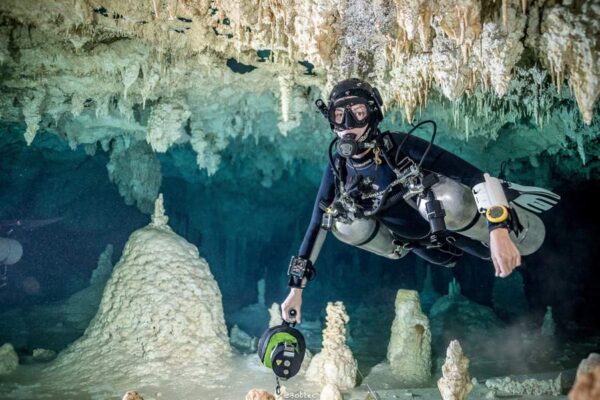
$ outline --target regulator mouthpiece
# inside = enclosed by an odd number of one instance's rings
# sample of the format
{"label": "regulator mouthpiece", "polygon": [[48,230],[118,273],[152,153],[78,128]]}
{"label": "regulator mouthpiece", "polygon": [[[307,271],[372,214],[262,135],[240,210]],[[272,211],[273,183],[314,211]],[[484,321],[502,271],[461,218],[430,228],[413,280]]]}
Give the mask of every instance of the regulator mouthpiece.
{"label": "regulator mouthpiece", "polygon": [[354,134],[348,133],[343,136],[337,143],[337,153],[341,156],[347,158],[351,157],[357,154],[359,149],[359,145],[355,138]]}

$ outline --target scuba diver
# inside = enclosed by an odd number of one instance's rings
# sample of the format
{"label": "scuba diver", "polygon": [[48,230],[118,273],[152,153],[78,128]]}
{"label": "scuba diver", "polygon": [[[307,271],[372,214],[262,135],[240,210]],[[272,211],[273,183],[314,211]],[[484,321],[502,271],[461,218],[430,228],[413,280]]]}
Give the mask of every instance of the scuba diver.
{"label": "scuba diver", "polygon": [[[435,122],[430,120],[420,122],[407,132],[381,132],[378,127],[384,116],[383,102],[378,90],[364,81],[354,78],[341,81],[333,87],[327,106],[322,99],[315,101],[319,111],[326,117],[335,136],[329,147],[329,162],[325,169],[315,202],[311,220],[297,255],[292,257],[288,270],[290,292],[281,307],[283,321],[289,321],[289,310],[296,310],[295,321],[301,323],[302,290],[317,275],[314,265],[326,235],[330,231],[341,241],[391,259],[399,259],[411,252],[433,264],[451,267],[465,253],[493,262],[496,277],[506,277],[521,264],[521,256],[531,254],[541,246],[545,235],[544,224],[536,214],[549,209],[561,198],[546,189],[522,186],[493,177],[455,155],[433,144],[437,129]],[[420,127],[432,127],[430,142],[412,135]]]}

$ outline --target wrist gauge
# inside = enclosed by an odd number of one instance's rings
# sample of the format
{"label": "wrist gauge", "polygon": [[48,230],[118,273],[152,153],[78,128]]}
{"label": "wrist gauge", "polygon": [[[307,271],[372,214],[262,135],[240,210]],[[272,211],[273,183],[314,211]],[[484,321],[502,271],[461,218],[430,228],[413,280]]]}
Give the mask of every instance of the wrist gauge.
{"label": "wrist gauge", "polygon": [[497,206],[493,206],[487,209],[486,213],[486,217],[489,222],[494,223],[500,223],[505,221],[509,218],[509,213],[507,207],[501,205]]}

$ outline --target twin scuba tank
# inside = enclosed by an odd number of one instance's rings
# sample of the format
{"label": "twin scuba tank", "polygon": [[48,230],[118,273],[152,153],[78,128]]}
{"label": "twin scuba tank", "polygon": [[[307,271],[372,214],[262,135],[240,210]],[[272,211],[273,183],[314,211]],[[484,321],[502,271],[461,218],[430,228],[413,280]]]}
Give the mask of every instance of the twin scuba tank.
{"label": "twin scuba tank", "polygon": [[[479,212],[472,190],[461,183],[437,173],[437,181],[429,188],[430,196],[417,196],[416,205],[420,215],[431,223],[431,216],[434,202],[439,202],[443,210],[443,220],[446,230],[462,235],[481,242],[489,246],[489,232],[485,216]],[[408,251],[404,251],[389,229],[376,218],[360,218],[347,223],[336,219],[333,223],[331,231],[338,240],[391,259],[398,259],[404,256]],[[517,234],[512,229],[510,234],[521,255],[525,256],[531,254],[540,248],[545,238],[545,228],[541,219],[533,213],[512,202],[511,206],[521,227]]]}

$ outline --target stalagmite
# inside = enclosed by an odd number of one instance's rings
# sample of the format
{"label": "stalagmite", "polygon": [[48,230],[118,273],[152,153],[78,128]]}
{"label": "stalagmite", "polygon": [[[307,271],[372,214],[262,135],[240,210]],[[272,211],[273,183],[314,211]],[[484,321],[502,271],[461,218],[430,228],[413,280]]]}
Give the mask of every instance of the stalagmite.
{"label": "stalagmite", "polygon": [[15,371],[18,367],[19,363],[19,358],[11,343],[4,343],[0,348],[0,376],[10,374]]}
{"label": "stalagmite", "polygon": [[343,400],[343,397],[339,389],[335,385],[331,384],[326,384],[322,390],[320,394],[319,400]]}
{"label": "stalagmite", "polygon": [[272,395],[272,394],[265,390],[261,389],[252,389],[245,395],[245,400],[275,400],[275,396]]}
{"label": "stalagmite", "polygon": [[338,301],[334,303],[328,302],[326,309],[326,318],[327,324],[323,332],[322,350],[313,357],[306,372],[306,380],[317,382],[323,385],[331,384],[335,386],[340,390],[347,390],[352,388],[356,385],[357,371],[357,362],[354,358],[350,349],[346,343],[346,326],[349,321],[343,302]]}
{"label": "stalagmite", "polygon": [[546,312],[544,316],[543,323],[541,328],[541,332],[542,336],[551,337],[555,335],[556,327],[555,321],[554,320],[552,311],[552,307],[548,306],[547,307]]}
{"label": "stalagmite", "polygon": [[280,307],[279,303],[274,302],[269,309],[270,320],[269,321],[269,327],[280,325],[282,322]]}
{"label": "stalagmite", "polygon": [[68,347],[45,369],[43,377],[58,386],[85,385],[105,381],[144,384],[155,383],[157,379],[168,379],[184,376],[188,379],[218,379],[226,374],[231,353],[225,324],[220,291],[206,261],[200,257],[197,248],[178,235],[168,226],[161,197],[156,202],[155,213],[150,224],[132,233],[105,289],[97,313],[82,337]]}
{"label": "stalagmite", "polygon": [[387,352],[387,358],[395,375],[404,386],[422,385],[428,382],[431,376],[431,334],[428,317],[421,310],[418,292],[402,289],[397,292],[395,303],[395,309],[396,315],[392,325],[390,341]]}
{"label": "stalagmite", "polygon": [[464,356],[460,343],[456,340],[452,340],[447,349],[445,362],[442,368],[442,378],[439,379],[437,384],[440,391],[441,395],[444,400],[465,400],[472,389],[472,384],[468,373],[469,359]]}

